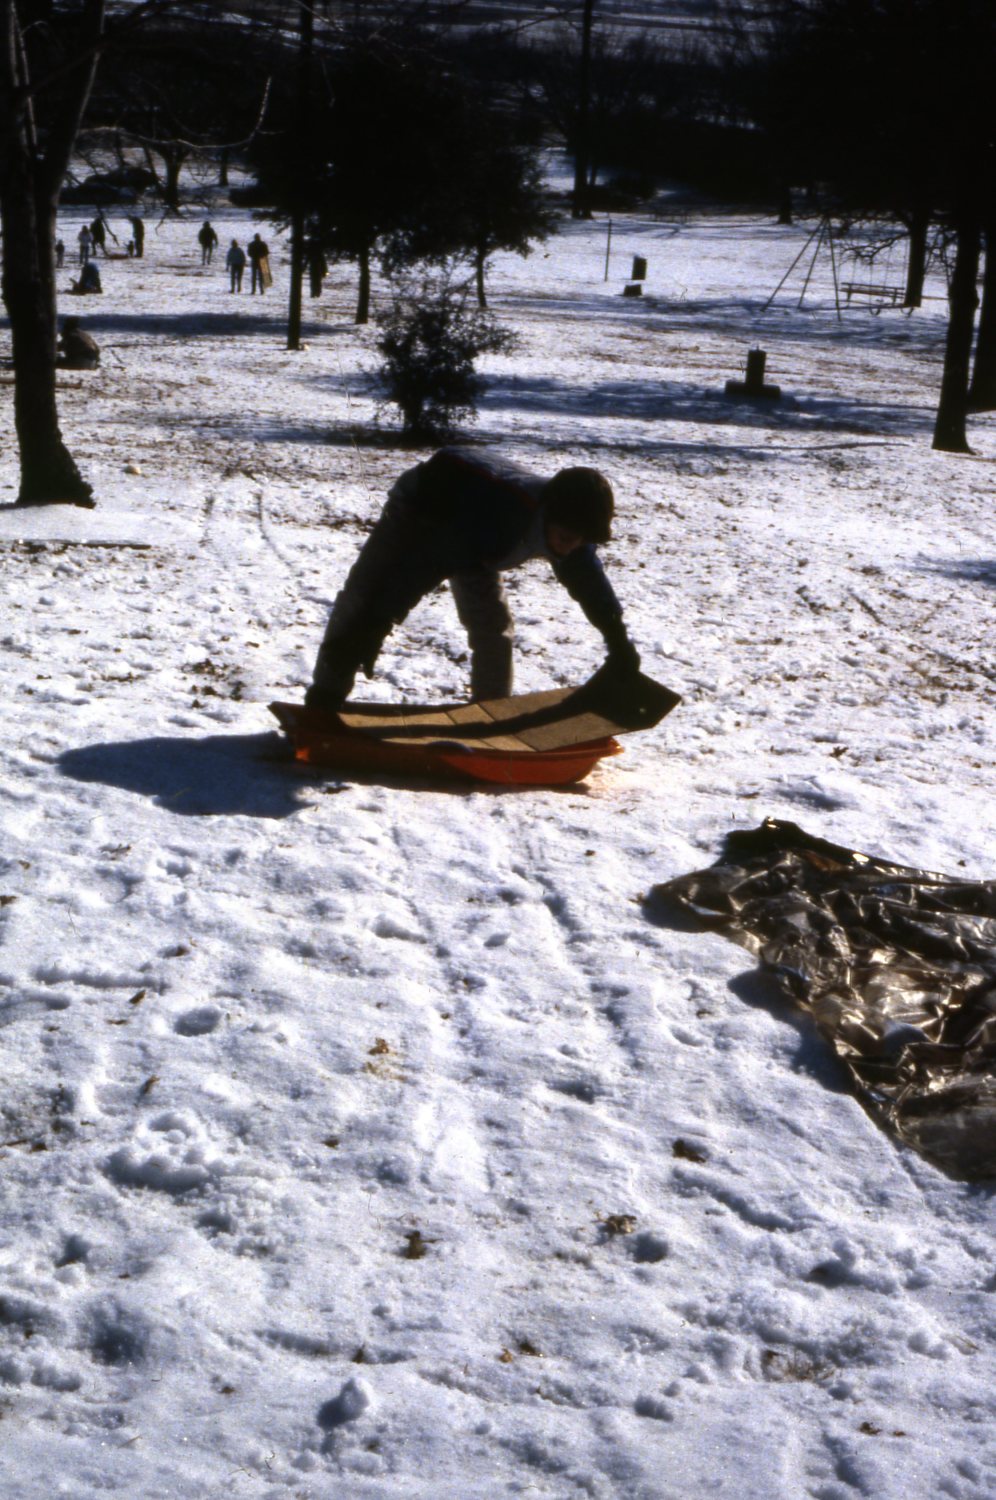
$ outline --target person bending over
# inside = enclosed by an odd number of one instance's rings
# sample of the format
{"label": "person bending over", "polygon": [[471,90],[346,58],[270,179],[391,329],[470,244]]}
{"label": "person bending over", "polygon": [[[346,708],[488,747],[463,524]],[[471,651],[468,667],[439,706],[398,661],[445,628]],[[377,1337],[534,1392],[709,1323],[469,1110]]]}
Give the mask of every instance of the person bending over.
{"label": "person bending over", "polygon": [[610,538],[615,503],[610,483],[597,469],[568,467],[547,480],[496,455],[450,447],[404,473],[391,488],[382,511],[333,604],[305,700],[307,707],[336,713],[348,698],[361,667],[369,678],[386,637],[425,595],[447,580],[470,644],[470,699],[503,698],[513,691],[512,620],[500,574],[532,558],[547,558],[557,578],[605,640],[610,668],[621,675],[636,674],[641,659],[624,626],[622,608],[595,549]]}
{"label": "person bending over", "polygon": [[63,321],[62,330],[57,347],[57,366],[71,370],[93,370],[99,368],[100,358],[100,351],[96,340],[80,326],[79,318],[67,316]]}

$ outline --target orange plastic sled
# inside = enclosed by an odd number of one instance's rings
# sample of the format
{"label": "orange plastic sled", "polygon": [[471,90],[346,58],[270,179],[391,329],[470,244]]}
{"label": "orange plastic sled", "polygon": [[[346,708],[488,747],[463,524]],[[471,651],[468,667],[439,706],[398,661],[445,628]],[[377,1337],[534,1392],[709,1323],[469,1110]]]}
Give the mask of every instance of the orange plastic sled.
{"label": "orange plastic sled", "polygon": [[338,715],[307,709],[302,705],[278,702],[269,705],[291,742],[297,761],[354,773],[468,780],[508,786],[555,786],[580,781],[602,759],[622,752],[614,735],[653,726],[681,700],[665,687],[641,675],[620,685],[605,679],[604,670],[579,689],[560,689],[468,704],[422,707],[409,705],[349,704]]}

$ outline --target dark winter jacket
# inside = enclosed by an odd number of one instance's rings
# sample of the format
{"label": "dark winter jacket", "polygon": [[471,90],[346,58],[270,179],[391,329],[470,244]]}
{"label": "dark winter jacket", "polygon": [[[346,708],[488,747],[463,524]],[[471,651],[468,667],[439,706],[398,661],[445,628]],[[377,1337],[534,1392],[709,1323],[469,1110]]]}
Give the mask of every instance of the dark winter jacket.
{"label": "dark winter jacket", "polygon": [[97,342],[90,334],[76,326],[75,322],[69,322],[61,334],[58,345],[60,367],[76,370],[97,369],[100,361],[100,351]]}
{"label": "dark winter jacket", "polygon": [[449,573],[486,566],[499,572],[534,557],[546,557],[556,576],[590,621],[602,634],[622,617],[622,607],[604,571],[594,545],[585,544],[564,557],[555,556],[547,547],[542,517],[542,493],[548,480],[490,453],[446,447],[401,477],[391,493],[405,497],[445,539],[445,548],[450,557]]}

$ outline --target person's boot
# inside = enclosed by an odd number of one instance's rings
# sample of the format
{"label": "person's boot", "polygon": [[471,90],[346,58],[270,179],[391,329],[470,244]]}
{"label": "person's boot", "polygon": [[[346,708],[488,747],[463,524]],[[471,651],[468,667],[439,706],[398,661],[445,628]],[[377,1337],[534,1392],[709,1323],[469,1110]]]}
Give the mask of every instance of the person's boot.
{"label": "person's boot", "polygon": [[348,698],[353,688],[356,676],[361,667],[368,678],[372,675],[375,662],[390,626],[357,627],[340,634],[331,634],[327,631],[320,648],[314,669],[312,682],[305,694],[305,707],[336,714]]}
{"label": "person's boot", "polygon": [[306,690],[304,701],[305,707],[311,710],[332,714],[337,714],[344,704],[346,695],[340,692],[321,688],[313,683]]}
{"label": "person's boot", "polygon": [[305,694],[305,706],[310,709],[337,714],[352,690],[359,664],[356,654],[347,638],[324,640],[318,654],[313,673],[313,679]]}

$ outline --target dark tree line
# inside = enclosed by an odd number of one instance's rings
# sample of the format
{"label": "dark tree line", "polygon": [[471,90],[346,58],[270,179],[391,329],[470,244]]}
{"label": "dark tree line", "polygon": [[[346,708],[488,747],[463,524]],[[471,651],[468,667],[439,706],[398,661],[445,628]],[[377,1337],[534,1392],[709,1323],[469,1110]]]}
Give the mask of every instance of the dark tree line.
{"label": "dark tree line", "polygon": [[771,0],[761,9],[745,0],[717,0],[719,23],[693,44],[678,32],[613,36],[590,0],[564,0],[565,29],[557,38],[516,29],[473,36],[457,27],[418,30],[428,8],[237,0],[223,9],[175,0],[0,0],[0,216],[3,232],[3,295],[11,321],[22,502],[91,502],[91,491],[63,442],[56,411],[54,241],[59,192],[80,144],[98,159],[144,164],[165,211],[180,208],[180,172],[195,167],[215,184],[231,155],[255,166],[267,215],[290,226],[298,319],[305,240],[358,267],[357,321],[367,320],[373,273],[465,261],[483,309],[488,260],[499,249],[524,253],[554,222],[538,168],[538,145],[559,139],[576,155],[575,213],[600,206],[598,177],[646,191],[662,179],[682,180],[789,211],[792,191],[805,190],[811,206],[906,232],[910,248],[906,306],[920,301],[928,235],[941,235],[949,251],[951,317],[934,439],[936,447],[964,451],[969,411],[996,407],[996,151],[989,88],[996,69],[996,9],[991,0]]}
{"label": "dark tree line", "polygon": [[202,173],[217,182],[224,159],[244,150],[259,119],[266,97],[266,82],[277,56],[290,50],[286,34],[240,22],[220,7],[217,14],[175,7],[137,27],[108,54],[98,74],[77,148],[82,156],[91,152],[103,159],[116,152],[123,161],[141,161],[151,179],[150,193],[169,214],[181,212],[181,176],[185,170]]}
{"label": "dark tree line", "polygon": [[788,222],[794,193],[804,192],[808,210],[866,223],[884,247],[901,232],[908,244],[904,306],[920,306],[930,243],[940,246],[948,272],[950,315],[933,446],[949,451],[968,451],[967,420],[972,410],[996,409],[996,109],[990,100],[996,68],[996,7],[991,0],[737,0],[719,0],[712,21],[695,41],[669,32],[614,38],[594,14],[584,118],[580,119],[577,88],[579,36],[587,6],[576,0],[572,47],[520,49],[521,72],[587,173],[587,204],[599,203],[594,181],[599,170],[632,188],[671,178],[744,202],[766,203]]}
{"label": "dark tree line", "polygon": [[549,233],[553,220],[542,185],[534,139],[507,97],[482,98],[478,83],[438,51],[433,36],[383,28],[351,34],[312,67],[312,91],[303,110],[300,92],[289,77],[270,110],[266,127],[254,137],[251,153],[262,195],[279,223],[304,223],[309,241],[335,260],[351,261],[358,267],[357,323],[370,317],[372,274],[376,265],[389,274],[423,263],[471,260],[479,306],[486,307],[486,270],[489,259],[498,249],[527,254],[531,243]]}
{"label": "dark tree line", "polygon": [[[914,308],[921,301],[929,232],[940,231],[949,255],[949,326],[933,446],[948,451],[968,451],[966,421],[971,408],[996,407],[996,148],[991,90],[996,62],[996,9],[989,0],[773,0],[764,28],[751,27],[745,13],[730,63],[744,107],[760,128],[784,186],[806,187],[814,204],[855,219],[898,222],[908,235],[909,253],[905,305]],[[978,273],[983,247],[987,261],[973,367]]]}

